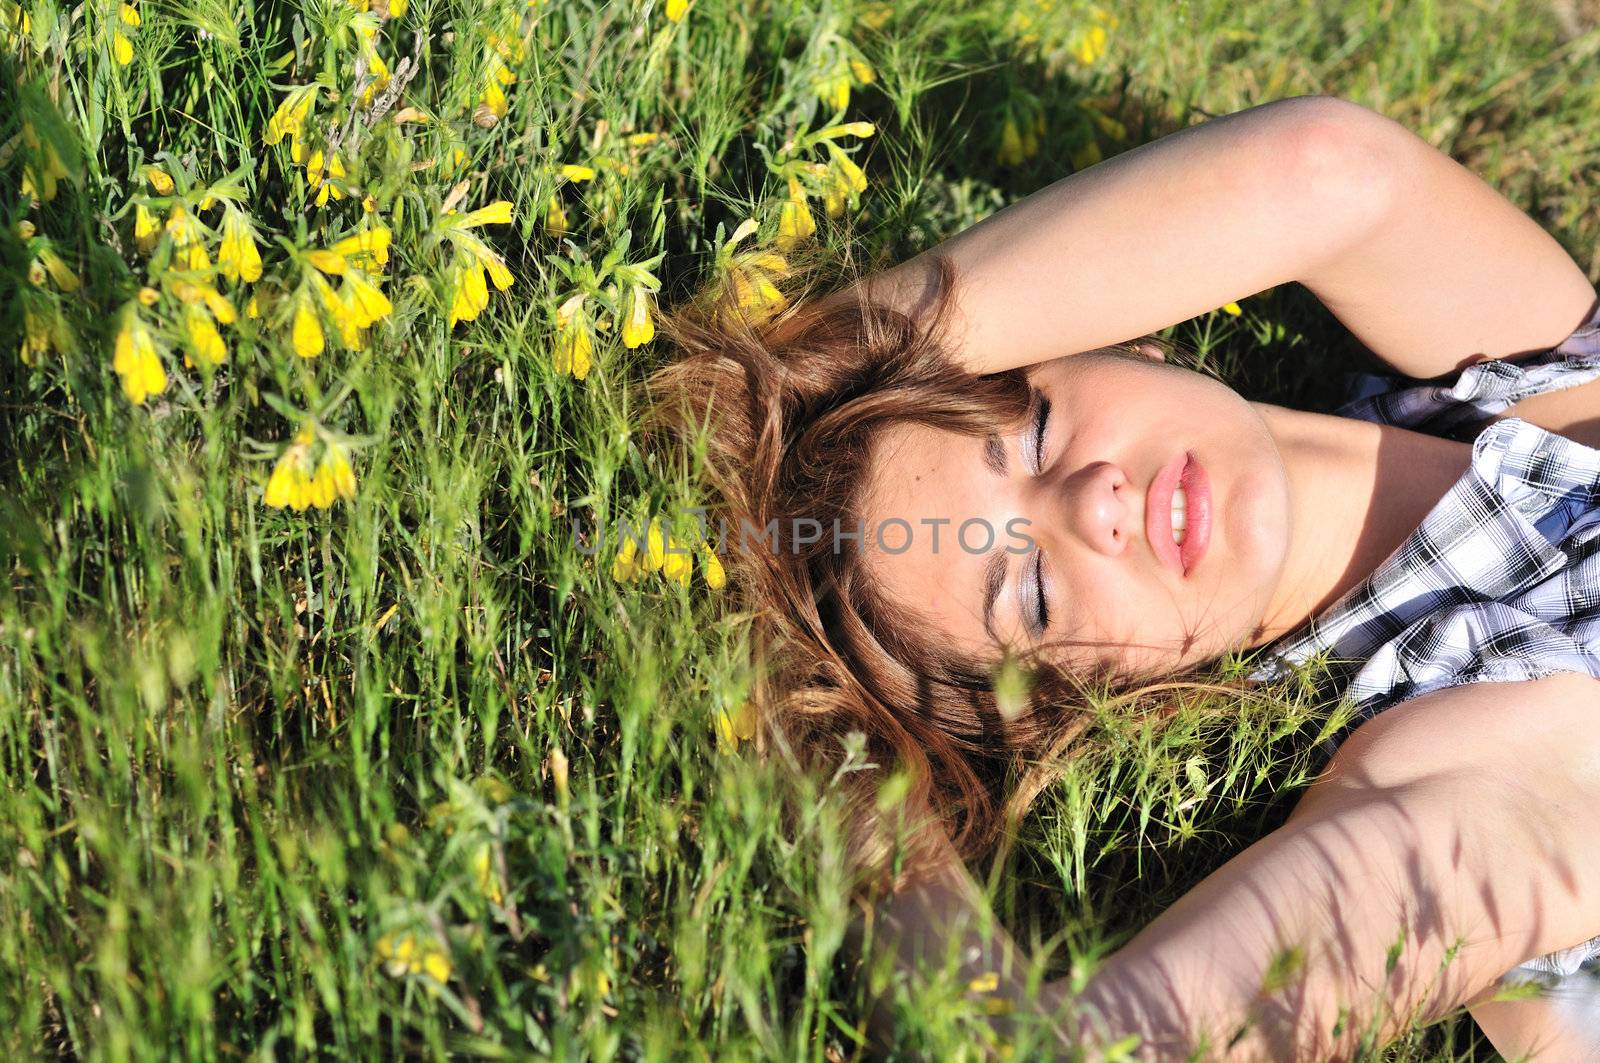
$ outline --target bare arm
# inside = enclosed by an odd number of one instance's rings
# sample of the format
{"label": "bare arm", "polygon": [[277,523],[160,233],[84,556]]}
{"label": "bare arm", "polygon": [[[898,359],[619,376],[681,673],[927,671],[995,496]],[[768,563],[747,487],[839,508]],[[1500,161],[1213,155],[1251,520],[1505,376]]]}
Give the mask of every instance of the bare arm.
{"label": "bare arm", "polygon": [[1587,813],[1600,793],[1600,682],[1565,672],[1531,683],[1473,685],[1440,691],[1398,706],[1357,730],[1284,827],[1245,851],[1176,903],[1110,960],[1086,993],[1116,1027],[1138,1030],[1156,1047],[1149,1058],[1184,1058],[1202,1031],[1215,1043],[1246,1027],[1237,1050],[1246,1058],[1311,1059],[1347,1051],[1370,1029],[1380,1045],[1414,1021],[1429,1021],[1474,999],[1508,969],[1529,957],[1584,940],[1600,929],[1600,861]]}
{"label": "bare arm", "polygon": [[926,304],[935,276],[931,253],[950,256],[962,281],[953,327],[957,356],[976,373],[993,372],[1130,340],[1287,281],[1303,282],[1377,355],[1409,376],[1430,377],[1473,361],[1553,346],[1575,329],[1596,298],[1592,284],[1553,238],[1482,180],[1395,122],[1346,100],[1312,96],[1275,101],[1179,131],[1056,182],[900,265],[867,279],[873,297],[910,310]]}
{"label": "bare arm", "polygon": [[[1414,1020],[1429,1021],[1472,1000],[1505,971],[1533,955],[1578,943],[1600,930],[1600,852],[1593,847],[1588,814],[1600,793],[1600,682],[1568,672],[1530,683],[1466,685],[1417,698],[1367,723],[1351,737],[1284,826],[1240,854],[1165,912],[1103,966],[1082,998],[1085,1045],[1104,1044],[1131,1032],[1143,1036],[1145,1059],[1185,1059],[1198,1045],[1226,1043],[1238,1031],[1237,1058],[1324,1059],[1370,1030],[1380,1045]],[[942,953],[952,931],[965,934],[960,947],[986,950],[973,971],[1002,964],[999,992],[1038,1011],[1056,1012],[1067,991],[1057,983],[1029,995],[1013,943],[996,926],[985,940],[982,895],[957,863],[942,870],[940,887],[894,900],[890,920],[902,929],[898,962],[908,965]]]}

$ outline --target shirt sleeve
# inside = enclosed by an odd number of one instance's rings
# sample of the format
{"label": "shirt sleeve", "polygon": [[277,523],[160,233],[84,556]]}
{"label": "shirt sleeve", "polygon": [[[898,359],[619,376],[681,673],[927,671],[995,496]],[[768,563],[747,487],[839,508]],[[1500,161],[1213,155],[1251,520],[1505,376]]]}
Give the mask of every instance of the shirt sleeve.
{"label": "shirt sleeve", "polygon": [[1448,438],[1470,440],[1491,420],[1522,399],[1583,384],[1600,377],[1600,300],[1596,302],[1584,320],[1563,342],[1548,350],[1475,363],[1451,378],[1422,381],[1401,375],[1365,373],[1348,374],[1350,398],[1334,412],[1338,415],[1409,428]]}

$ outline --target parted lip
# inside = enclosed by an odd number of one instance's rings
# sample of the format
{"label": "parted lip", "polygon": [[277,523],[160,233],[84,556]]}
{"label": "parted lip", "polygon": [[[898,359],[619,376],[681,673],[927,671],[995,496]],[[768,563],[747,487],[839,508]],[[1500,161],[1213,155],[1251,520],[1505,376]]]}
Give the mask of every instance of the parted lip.
{"label": "parted lip", "polygon": [[1145,528],[1147,540],[1158,561],[1181,578],[1185,573],[1185,567],[1178,544],[1172,540],[1171,515],[1173,495],[1192,456],[1188,451],[1175,456],[1155,474],[1147,490],[1145,510]]}
{"label": "parted lip", "polygon": [[1179,550],[1180,561],[1185,575],[1191,574],[1208,547],[1213,523],[1213,506],[1208,474],[1204,466],[1191,451],[1187,463],[1181,473],[1180,484],[1185,491],[1187,506],[1185,539]]}

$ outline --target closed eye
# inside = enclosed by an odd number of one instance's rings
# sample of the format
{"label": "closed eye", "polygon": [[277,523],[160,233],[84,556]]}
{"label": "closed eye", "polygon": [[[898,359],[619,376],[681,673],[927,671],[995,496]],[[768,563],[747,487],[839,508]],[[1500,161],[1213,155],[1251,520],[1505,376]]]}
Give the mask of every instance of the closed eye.
{"label": "closed eye", "polygon": [[1034,464],[1036,473],[1042,473],[1046,465],[1045,456],[1045,448],[1051,404],[1048,398],[1039,393],[1035,415]]}
{"label": "closed eye", "polygon": [[1049,627],[1049,613],[1048,602],[1043,579],[1043,558],[1042,551],[1035,550],[1035,573],[1034,577],[1037,597],[1037,637],[1042,637],[1043,632]]}

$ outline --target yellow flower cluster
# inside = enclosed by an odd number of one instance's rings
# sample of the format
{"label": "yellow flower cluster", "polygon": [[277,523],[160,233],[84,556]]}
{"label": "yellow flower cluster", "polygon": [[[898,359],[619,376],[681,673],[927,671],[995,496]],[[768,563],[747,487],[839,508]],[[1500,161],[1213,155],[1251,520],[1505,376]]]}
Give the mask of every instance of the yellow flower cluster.
{"label": "yellow flower cluster", "polygon": [[290,138],[292,160],[298,164],[305,155],[299,138],[318,95],[319,87],[316,82],[291,89],[269,120],[263,140],[266,145],[278,144],[286,135]]}
{"label": "yellow flower cluster", "polygon": [[217,324],[228,325],[236,322],[237,314],[232,302],[210,285],[173,278],[168,288],[183,306],[184,331],[189,349],[184,358],[185,366],[192,367],[195,363],[190,354],[208,366],[215,367],[225,361],[227,354],[226,346],[217,328]]}
{"label": "yellow flower cluster", "polygon": [[113,57],[118,65],[126,66],[133,60],[133,47],[131,36],[143,22],[140,13],[134,5],[122,2],[118,7],[111,35]]}
{"label": "yellow flower cluster", "polygon": [[165,234],[171,238],[174,248],[174,260],[179,268],[194,271],[204,271],[210,269],[211,261],[204,243],[200,225],[180,201],[173,205],[164,226]]}
{"label": "yellow flower cluster", "polygon": [[167,385],[167,378],[159,354],[154,335],[139,313],[139,305],[147,300],[140,299],[128,302],[121,311],[122,321],[114,343],[113,367],[120,379],[122,388],[127,398],[136,405],[142,405],[148,396],[163,392]]}
{"label": "yellow flower cluster", "polygon": [[1014,166],[1037,155],[1040,145],[1040,138],[1045,132],[1045,118],[1043,109],[1034,98],[1028,97],[1013,101],[1007,108],[1005,117],[1001,126],[999,147],[995,158],[1001,165]]}
{"label": "yellow flower cluster", "polygon": [[586,296],[581,293],[570,298],[557,309],[556,322],[556,344],[552,365],[558,373],[571,375],[580,380],[585,380],[591,368],[593,349],[591,326],[585,307]]}
{"label": "yellow flower cluster", "polygon": [[787,179],[787,195],[780,208],[777,244],[781,249],[790,249],[810,238],[815,232],[816,226],[808,205],[806,193],[797,177],[790,175]]}
{"label": "yellow flower cluster", "polygon": [[[814,192],[822,195],[828,217],[837,217],[846,207],[859,205],[859,196],[868,186],[865,173],[835,142],[842,136],[864,138],[874,135],[875,127],[871,122],[856,121],[833,125],[795,139],[791,153],[795,156],[779,164],[779,170],[786,182],[787,193],[780,207],[776,244],[782,250],[788,250],[811,238],[817,228],[808,204],[808,196]],[[825,147],[829,157],[828,163],[808,162],[797,156],[818,146]]]}
{"label": "yellow flower cluster", "polygon": [[813,91],[822,102],[833,108],[835,113],[844,111],[848,107],[853,86],[871,84],[875,79],[875,73],[872,68],[854,47],[841,37],[836,37],[835,46],[812,85]]}
{"label": "yellow flower cluster", "polygon": [[1106,54],[1109,42],[1109,33],[1119,25],[1119,18],[1097,5],[1088,6],[1088,22],[1074,22],[1071,12],[1064,10],[1067,0],[1021,0],[1013,6],[1003,29],[1020,44],[1041,56],[1052,71],[1068,58],[1084,67],[1094,64]]}
{"label": "yellow flower cluster", "polygon": [[310,506],[327,509],[339,498],[354,497],[356,483],[347,448],[335,440],[324,439],[320,458],[313,464],[312,450],[318,434],[308,423],[301,428],[275,464],[264,492],[264,504],[276,508],[291,507],[298,513]]}
{"label": "yellow flower cluster", "polygon": [[756,233],[759,227],[755,219],[746,219],[735,230],[731,237],[719,248],[715,267],[720,283],[715,290],[714,317],[720,322],[724,314],[736,309],[752,324],[759,325],[784,308],[789,301],[775,283],[788,275],[788,265],[783,255],[775,251],[756,249],[744,252],[737,252],[738,245]]}
{"label": "yellow flower cluster", "polygon": [[[307,250],[301,284],[292,297],[291,343],[296,354],[303,358],[317,357],[325,348],[325,336],[319,311],[332,322],[342,347],[352,350],[365,349],[368,328],[393,311],[393,304],[375,278],[387,264],[391,233],[386,227],[374,226],[339,240],[327,249]],[[326,277],[337,277],[342,280],[337,292]]]}
{"label": "yellow flower cluster", "polygon": [[435,939],[420,939],[415,933],[383,934],[375,944],[375,953],[385,963],[387,972],[392,978],[407,975],[424,974],[441,984],[448,981],[453,969],[448,955]]}
{"label": "yellow flower cluster", "polygon": [[326,205],[330,198],[337,200],[345,198],[343,180],[347,175],[339,155],[329,152],[325,159],[323,150],[313,151],[305,162],[306,182],[315,195],[314,204],[319,207]]}
{"label": "yellow flower cluster", "polygon": [[1069,44],[1069,50],[1075,59],[1084,66],[1092,65],[1106,54],[1108,43],[1108,30],[1115,29],[1119,22],[1118,18],[1097,6],[1091,6],[1090,11],[1092,23],[1077,30]]}
{"label": "yellow flower cluster", "polygon": [[635,582],[651,572],[659,572],[662,576],[687,587],[694,569],[693,558],[699,556],[702,576],[711,590],[719,590],[726,585],[726,573],[717,555],[708,543],[701,543],[698,550],[691,549],[669,533],[659,519],[652,519],[644,539],[641,557],[639,536],[624,533],[619,551],[614,556],[611,571],[612,578],[620,582]]}
{"label": "yellow flower cluster", "polygon": [[28,269],[29,282],[34,290],[18,292],[23,314],[23,338],[19,353],[24,365],[35,365],[39,356],[53,350],[66,354],[65,329],[52,288],[61,295],[74,293],[82,286],[79,278],[54,249],[47,238],[36,236],[36,228],[31,221],[23,220],[16,225],[16,234],[25,242],[31,256]]}
{"label": "yellow flower cluster", "polygon": [[506,225],[512,221],[512,204],[502,199],[463,215],[448,211],[437,218],[435,227],[452,245],[456,253],[448,269],[447,287],[450,306],[448,323],[451,328],[459,321],[475,319],[488,304],[488,284],[492,281],[496,289],[504,292],[513,284],[513,277],[502,258],[471,230],[484,225]]}
{"label": "yellow flower cluster", "polygon": [[253,283],[261,277],[262,263],[253,227],[247,215],[231,203],[225,209],[222,227],[222,235],[217,260],[218,267],[229,280]]}
{"label": "yellow flower cluster", "polygon": [[[33,123],[24,121],[20,133],[21,143],[29,149],[25,161],[21,181],[20,192],[25,199],[53,201],[57,194],[59,182],[70,175],[55,145],[47,141],[42,141]],[[17,141],[12,141],[5,147],[9,151]]]}

